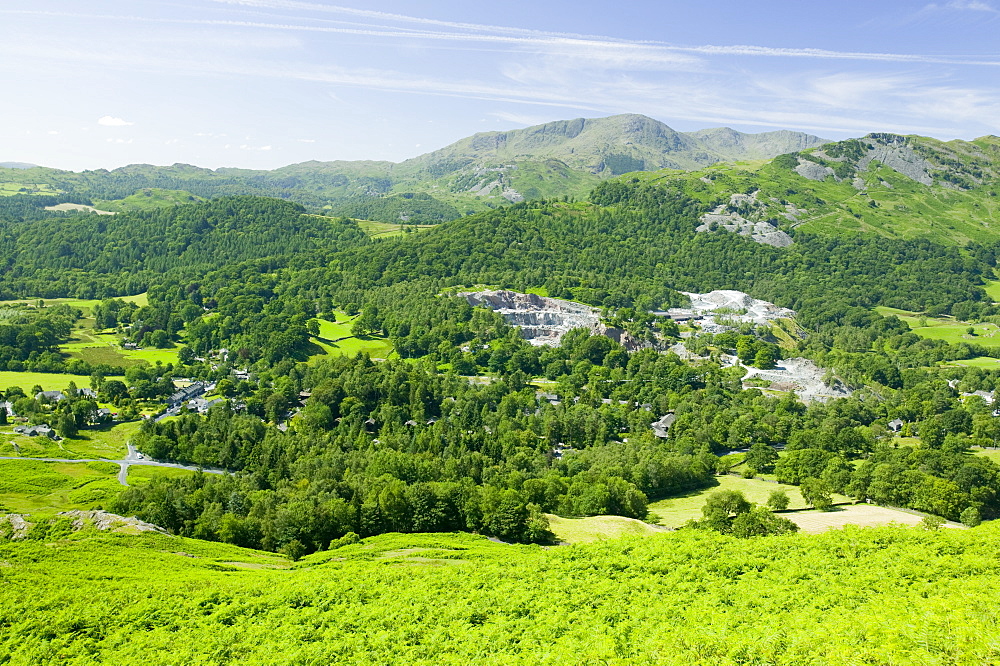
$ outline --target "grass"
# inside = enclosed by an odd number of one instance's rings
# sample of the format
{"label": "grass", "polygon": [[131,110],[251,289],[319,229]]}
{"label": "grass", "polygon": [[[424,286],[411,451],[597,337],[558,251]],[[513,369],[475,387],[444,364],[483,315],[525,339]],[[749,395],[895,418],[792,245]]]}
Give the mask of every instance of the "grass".
{"label": "grass", "polygon": [[987,458],[1000,465],[1000,449],[995,449],[991,448],[987,449],[981,449],[977,448],[972,450],[973,455],[975,455]]}
{"label": "grass", "polygon": [[970,359],[958,360],[945,363],[942,365],[953,366],[957,366],[972,367],[990,369],[995,369],[1000,368],[1000,359],[991,357],[977,357]]}
{"label": "grass", "polygon": [[991,281],[987,281],[984,287],[984,289],[988,296],[995,302],[1000,302],[1000,280],[995,280]]}
{"label": "grass", "polygon": [[76,383],[78,388],[89,386],[89,376],[65,374],[61,373],[47,373],[0,371],[0,387],[6,389],[12,386],[20,386],[27,394],[33,386],[38,385],[44,390],[62,390],[68,387],[71,381]]}
{"label": "grass", "polygon": [[49,184],[43,183],[37,184],[14,182],[5,182],[0,184],[0,196],[11,196],[19,194],[28,194],[51,195],[58,194],[59,191]]}
{"label": "grass", "polygon": [[105,458],[115,460],[123,458],[127,452],[126,442],[141,428],[141,421],[135,421],[89,429],[81,430],[76,438],[62,440],[57,442],[46,437],[30,437],[13,434],[13,426],[0,427],[0,456],[13,456],[18,455],[28,458],[55,458],[80,459]]}
{"label": "grass", "polygon": [[[414,233],[426,229],[432,228],[437,225],[403,225],[399,224],[365,220],[355,220],[360,228],[371,238],[386,238],[405,235],[408,233]],[[409,228],[410,232],[404,231]]]}
{"label": "grass", "polygon": [[107,463],[53,463],[29,460],[0,460],[0,506],[12,512],[39,515],[50,515],[59,511],[94,508],[106,504],[124,488],[117,481],[118,466]]}
{"label": "grass", "polygon": [[547,513],[551,530],[562,543],[588,543],[604,539],[613,538],[629,535],[648,535],[663,531],[636,519],[617,516],[606,515],[581,518],[577,517],[568,518]]}
{"label": "grass", "polygon": [[189,470],[167,467],[162,467],[139,465],[131,465],[128,470],[127,482],[131,485],[142,485],[150,482],[155,479],[183,478],[196,473],[196,472]]}
{"label": "grass", "polygon": [[[784,490],[790,498],[789,509],[803,509],[808,506],[800,494],[797,486],[783,484],[757,479],[745,479],[731,475],[714,477],[712,486],[654,502],[649,505],[649,511],[658,517],[657,523],[667,527],[679,527],[689,520],[702,518],[701,510],[708,495],[719,490],[733,490],[742,492],[749,501],[759,504],[765,504],[771,492],[778,490]],[[846,497],[833,495],[834,502],[847,501]]]}
{"label": "grass", "polygon": [[352,324],[356,316],[352,317],[340,311],[334,313],[336,321],[319,319],[320,331],[319,336],[310,339],[320,350],[310,357],[311,362],[329,355],[346,355],[353,356],[359,353],[367,353],[373,358],[388,358],[393,351],[392,343],[386,338],[371,336],[354,336],[351,331]]}
{"label": "grass", "polygon": [[[962,342],[973,343],[986,347],[1000,347],[1000,327],[992,323],[981,323],[973,324],[957,320],[952,317],[928,317],[914,312],[881,306],[876,306],[875,311],[884,316],[895,315],[905,322],[913,332],[922,337],[929,339],[942,340],[953,344]],[[967,332],[970,327],[974,329],[973,335]]]}

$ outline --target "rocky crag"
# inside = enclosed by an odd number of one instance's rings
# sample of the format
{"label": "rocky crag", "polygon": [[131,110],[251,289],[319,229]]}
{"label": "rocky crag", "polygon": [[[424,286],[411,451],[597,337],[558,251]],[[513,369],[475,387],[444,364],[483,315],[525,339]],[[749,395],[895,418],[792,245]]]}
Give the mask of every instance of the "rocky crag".
{"label": "rocky crag", "polygon": [[637,340],[624,330],[605,326],[600,320],[599,311],[591,306],[564,300],[504,290],[486,290],[488,291],[461,293],[471,305],[488,307],[502,315],[507,323],[518,328],[523,338],[533,345],[558,345],[563,335],[573,328],[585,328],[595,335],[604,335],[618,342],[631,351],[650,344]]}

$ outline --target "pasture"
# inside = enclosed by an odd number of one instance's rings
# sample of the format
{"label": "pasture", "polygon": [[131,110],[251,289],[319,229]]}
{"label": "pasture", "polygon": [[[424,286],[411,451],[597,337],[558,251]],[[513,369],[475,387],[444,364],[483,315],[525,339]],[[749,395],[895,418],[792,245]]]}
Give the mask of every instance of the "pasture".
{"label": "pasture", "polygon": [[326,356],[348,355],[353,356],[359,353],[368,353],[372,358],[383,359],[388,358],[393,351],[392,343],[386,338],[371,336],[353,336],[351,329],[355,316],[349,316],[345,313],[337,311],[333,315],[337,318],[333,321],[323,319],[319,320],[319,335],[310,339],[320,351],[315,353],[310,357],[310,361],[321,359]]}
{"label": "pasture", "polygon": [[102,506],[124,489],[117,481],[118,465],[100,462],[92,463],[54,463],[27,459],[23,460],[0,460],[0,506],[4,511],[37,515],[50,515],[60,511],[76,509],[89,509]]}
{"label": "pasture", "polygon": [[[820,511],[812,510],[780,514],[798,525],[801,532],[814,534],[851,525],[863,527],[871,527],[887,525],[891,523],[914,526],[922,523],[923,515],[875,505],[857,504],[858,505],[837,506],[831,511]],[[943,527],[962,529],[966,528],[952,523],[945,523]]]}
{"label": "pasture", "polygon": [[[771,492],[782,489],[790,498],[789,509],[806,509],[807,505],[796,486],[782,484],[757,478],[747,479],[732,475],[713,477],[713,485],[676,496],[659,500],[649,504],[649,509],[651,520],[665,527],[679,527],[689,520],[697,520],[702,518],[701,510],[709,494],[719,490],[733,490],[742,492],[748,500],[761,505],[765,504]],[[834,502],[846,502],[850,499],[834,493],[833,498]]]}
{"label": "pasture", "polygon": [[588,543],[604,539],[613,538],[629,535],[649,535],[662,532],[663,528],[654,526],[635,519],[618,516],[605,515],[586,517],[562,517],[552,514],[546,514],[550,524],[550,528],[560,542],[572,544],[577,543]]}
{"label": "pasture", "polygon": [[[920,336],[928,339],[941,340],[954,344],[963,342],[977,344],[986,347],[1000,347],[1000,327],[993,323],[978,323],[974,324],[960,321],[952,317],[932,317],[913,312],[888,307],[878,306],[874,310],[884,316],[895,315],[905,322],[913,332]],[[968,332],[970,328],[974,329],[972,333]]]}

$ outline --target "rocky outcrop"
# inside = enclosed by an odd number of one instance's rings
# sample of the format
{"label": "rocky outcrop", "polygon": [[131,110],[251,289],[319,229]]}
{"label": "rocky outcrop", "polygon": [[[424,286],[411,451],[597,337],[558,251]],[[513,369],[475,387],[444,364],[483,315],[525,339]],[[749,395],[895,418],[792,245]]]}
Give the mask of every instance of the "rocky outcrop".
{"label": "rocky outcrop", "polygon": [[163,534],[169,534],[166,530],[156,525],[144,522],[135,517],[126,517],[100,510],[85,511],[81,510],[59,512],[57,516],[66,516],[74,518],[73,524],[74,530],[79,530],[88,525],[102,531],[129,532],[157,532]]}
{"label": "rocky outcrop", "polygon": [[755,242],[776,247],[786,247],[793,244],[793,239],[785,232],[776,227],[776,221],[755,219],[767,209],[756,200],[757,191],[749,195],[741,194],[732,194],[728,205],[720,205],[709,213],[703,214],[699,220],[701,224],[696,228],[696,232],[705,232],[721,230],[749,237]]}
{"label": "rocky outcrop", "polygon": [[678,321],[688,321],[696,325],[705,333],[719,333],[731,329],[730,322],[766,325],[775,320],[795,317],[795,311],[785,308],[779,307],[769,302],[753,298],[743,292],[732,290],[717,290],[703,294],[681,292],[690,298],[691,304],[686,308],[672,308],[662,313]]}
{"label": "rocky outcrop", "polygon": [[800,158],[798,166],[794,169],[796,173],[805,178],[810,180],[822,182],[828,177],[834,175],[834,170],[830,167],[824,166],[811,161]]}
{"label": "rocky outcrop", "polygon": [[878,161],[899,173],[915,181],[925,185],[931,185],[935,182],[930,172],[934,167],[930,162],[915,152],[913,148],[905,143],[900,136],[901,141],[889,143],[875,143],[858,163],[858,170],[866,170],[872,161]]}
{"label": "rocky outcrop", "polygon": [[754,384],[762,380],[769,383],[766,388],[775,391],[789,392],[794,391],[802,402],[825,402],[835,398],[848,397],[852,392],[838,380],[824,381],[825,372],[811,360],[804,358],[793,358],[780,361],[778,366],[772,369],[764,370],[749,367],[743,379],[744,388],[752,388]]}
{"label": "rocky outcrop", "polygon": [[472,306],[485,306],[501,314],[508,323],[519,328],[522,336],[533,345],[558,345],[562,335],[574,328],[584,327],[595,333],[605,333],[596,309],[585,305],[564,300],[504,290],[478,292],[462,294]]}
{"label": "rocky outcrop", "polygon": [[[75,532],[90,526],[102,531],[111,531],[132,534],[144,532],[155,532],[163,534],[169,534],[166,530],[156,525],[144,522],[135,517],[126,517],[100,510],[75,510],[56,513],[57,517],[67,517],[72,519],[72,527]],[[18,514],[8,514],[0,516],[0,535],[10,539],[21,539],[26,537],[34,524],[29,516]]]}

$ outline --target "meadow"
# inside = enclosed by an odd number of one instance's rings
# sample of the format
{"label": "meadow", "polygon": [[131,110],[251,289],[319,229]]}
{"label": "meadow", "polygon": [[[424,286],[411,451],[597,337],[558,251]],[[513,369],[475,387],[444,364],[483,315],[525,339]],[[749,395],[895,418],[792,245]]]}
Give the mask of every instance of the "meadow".
{"label": "meadow", "polygon": [[319,360],[328,355],[344,355],[353,356],[359,353],[368,353],[372,358],[383,359],[388,358],[393,352],[392,343],[386,338],[371,336],[354,336],[351,331],[352,324],[356,316],[350,316],[345,313],[338,311],[333,313],[336,319],[332,321],[324,319],[319,320],[319,335],[310,339],[321,351],[310,356],[311,361]]}
{"label": "meadow", "polygon": [[123,490],[117,479],[119,465],[103,462],[76,463],[46,462],[28,459],[20,460],[0,460],[0,504],[5,512],[30,513],[33,520],[62,511],[77,509],[90,509],[102,505]]}
{"label": "meadow", "polygon": [[604,539],[626,536],[646,536],[660,532],[662,529],[635,519],[618,516],[607,515],[584,517],[562,517],[552,514],[546,514],[550,524],[550,529],[556,537],[559,542],[569,544],[588,543]]}
{"label": "meadow", "polygon": [[[978,323],[974,324],[960,321],[952,317],[935,317],[925,316],[918,313],[883,306],[879,306],[874,309],[884,316],[895,315],[906,323],[914,333],[925,338],[945,341],[951,343],[972,343],[987,347],[1000,347],[1000,327],[993,323]],[[967,332],[971,326],[973,333]],[[969,364],[966,360],[962,364]]]}
{"label": "meadow", "polygon": [[[789,497],[788,509],[806,509],[808,506],[802,497],[797,486],[782,484],[759,478],[747,479],[729,474],[714,477],[713,485],[676,496],[649,503],[650,521],[666,527],[679,527],[689,520],[697,520],[703,518],[701,510],[709,494],[721,490],[732,490],[742,492],[748,500],[761,505],[765,504],[771,492],[782,489]],[[834,494],[833,498],[834,502],[844,502],[851,501],[847,497]]]}

